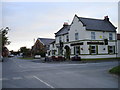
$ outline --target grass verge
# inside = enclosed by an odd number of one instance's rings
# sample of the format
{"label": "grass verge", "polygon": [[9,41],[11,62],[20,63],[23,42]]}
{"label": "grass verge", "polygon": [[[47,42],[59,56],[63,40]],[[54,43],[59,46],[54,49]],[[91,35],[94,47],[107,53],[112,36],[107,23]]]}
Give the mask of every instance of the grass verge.
{"label": "grass verge", "polygon": [[120,75],[120,64],[119,66],[114,67],[108,71],[111,72],[109,73]]}
{"label": "grass verge", "polygon": [[33,60],[33,57],[26,57],[22,58],[24,57],[19,57],[18,59],[30,60]]}

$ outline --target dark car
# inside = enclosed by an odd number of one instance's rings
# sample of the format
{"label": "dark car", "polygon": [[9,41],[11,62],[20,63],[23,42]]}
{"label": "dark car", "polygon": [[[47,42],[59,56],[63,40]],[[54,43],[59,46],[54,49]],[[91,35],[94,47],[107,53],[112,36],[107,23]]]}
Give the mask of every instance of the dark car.
{"label": "dark car", "polygon": [[3,58],[1,54],[0,59],[0,61],[3,62]]}
{"label": "dark car", "polygon": [[81,57],[80,57],[77,55],[73,57],[70,59],[73,61],[81,61]]}

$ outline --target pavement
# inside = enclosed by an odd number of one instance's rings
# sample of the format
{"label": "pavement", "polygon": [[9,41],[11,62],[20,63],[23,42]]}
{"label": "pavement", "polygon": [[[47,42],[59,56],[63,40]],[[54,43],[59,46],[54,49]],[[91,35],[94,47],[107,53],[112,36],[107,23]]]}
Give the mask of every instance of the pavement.
{"label": "pavement", "polygon": [[113,67],[118,65],[118,61],[100,62],[93,62],[89,63],[85,62],[67,62],[69,61],[63,62],[51,62],[43,63],[42,60],[25,60],[19,59],[16,57],[12,57],[14,58],[5,59],[2,65],[2,78],[0,78],[0,82],[2,79],[2,88],[118,88],[118,76],[111,74],[107,71]]}

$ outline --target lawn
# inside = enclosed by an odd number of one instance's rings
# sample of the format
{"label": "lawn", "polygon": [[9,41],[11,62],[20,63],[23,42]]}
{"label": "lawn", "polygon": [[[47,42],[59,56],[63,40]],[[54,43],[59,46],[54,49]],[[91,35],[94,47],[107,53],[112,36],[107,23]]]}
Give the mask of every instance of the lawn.
{"label": "lawn", "polygon": [[119,66],[114,67],[108,71],[111,72],[109,73],[120,75],[120,64]]}
{"label": "lawn", "polygon": [[22,58],[24,57],[20,57],[17,59],[22,59],[29,60],[33,60],[33,57],[26,57]]}

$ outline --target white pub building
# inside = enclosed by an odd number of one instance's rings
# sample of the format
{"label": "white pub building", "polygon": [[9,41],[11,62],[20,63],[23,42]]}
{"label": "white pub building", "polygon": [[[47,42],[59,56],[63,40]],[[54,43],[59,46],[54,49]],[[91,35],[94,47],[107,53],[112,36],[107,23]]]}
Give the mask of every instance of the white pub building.
{"label": "white pub building", "polygon": [[55,34],[55,41],[51,43],[48,51],[48,55],[51,57],[52,56],[65,56],[63,57],[71,59],[70,58],[75,56],[76,55],[80,56],[82,58],[111,58],[116,57],[117,43],[116,40],[116,28],[109,20],[108,16],[105,16],[104,19],[97,19],[89,18],[79,17],[76,15],[75,15],[71,24],[72,25],[68,25],[68,23],[64,23],[63,27],[56,33]]}

